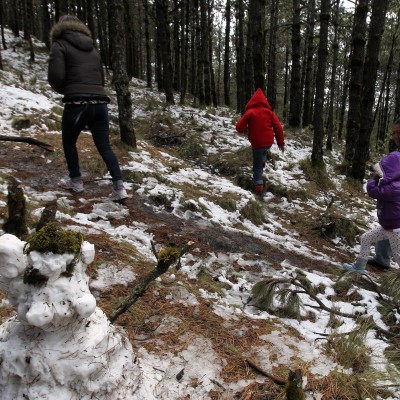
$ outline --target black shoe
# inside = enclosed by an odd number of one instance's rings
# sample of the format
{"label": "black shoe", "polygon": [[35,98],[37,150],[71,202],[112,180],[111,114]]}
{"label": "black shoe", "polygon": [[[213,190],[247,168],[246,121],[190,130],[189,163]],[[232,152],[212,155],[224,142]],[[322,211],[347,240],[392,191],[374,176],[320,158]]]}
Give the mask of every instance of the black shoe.
{"label": "black shoe", "polygon": [[390,268],[390,266],[383,265],[379,263],[373,258],[369,258],[367,262],[367,264],[383,270],[389,270]]}

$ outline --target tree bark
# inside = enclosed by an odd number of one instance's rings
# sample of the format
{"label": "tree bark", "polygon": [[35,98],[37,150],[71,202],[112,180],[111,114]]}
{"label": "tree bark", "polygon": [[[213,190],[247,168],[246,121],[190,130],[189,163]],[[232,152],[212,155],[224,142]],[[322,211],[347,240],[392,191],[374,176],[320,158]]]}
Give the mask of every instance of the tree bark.
{"label": "tree bark", "polygon": [[312,109],[313,111],[312,102],[312,95],[314,56],[314,40],[315,18],[315,0],[310,0],[310,6],[308,16],[308,20],[306,38],[306,47],[307,49],[306,54],[305,71],[304,88],[303,109],[302,122],[302,126],[305,127],[311,124],[312,120]]}
{"label": "tree bark", "polygon": [[236,19],[237,23],[236,32],[236,51],[237,55],[236,68],[236,86],[237,112],[240,113],[244,112],[245,100],[244,80],[245,58],[244,33],[244,7],[243,0],[237,0],[235,4],[236,10]]}
{"label": "tree bark", "polygon": [[366,22],[368,10],[368,4],[369,0],[360,0],[355,10],[354,23],[352,33],[351,55],[350,66],[349,97],[349,107],[347,119],[346,147],[345,152],[345,164],[349,165],[353,158],[359,132],[361,112],[360,104],[360,100],[362,92],[362,81],[364,62],[365,45],[366,39],[365,40],[367,26]]}
{"label": "tree bark", "polygon": [[201,50],[200,55],[202,60],[203,70],[204,99],[200,104],[211,105],[211,75],[210,71],[209,50],[209,30],[210,28],[208,22],[208,9],[207,4],[209,0],[200,0],[200,12],[201,40],[200,38],[201,46]]}
{"label": "tree bark", "polygon": [[333,54],[331,72],[331,77],[329,87],[329,100],[328,107],[327,130],[327,135],[326,148],[331,151],[333,147],[332,140],[333,140],[334,120],[334,101],[336,93],[336,82],[337,78],[336,75],[338,59],[338,54],[339,46],[338,39],[339,17],[339,6],[340,0],[336,0],[335,9],[335,17],[333,22],[334,28],[334,39],[332,45]]}
{"label": "tree bark", "polygon": [[300,15],[301,9],[300,4],[300,0],[293,0],[292,33],[292,37],[291,41],[292,47],[292,65],[290,87],[289,121],[289,125],[296,128],[300,126],[301,116],[301,66],[300,61],[301,39],[301,20]]}
{"label": "tree bark", "polygon": [[267,85],[267,95],[268,101],[270,105],[275,112],[277,111],[277,82],[276,78],[277,72],[277,63],[276,58],[277,54],[276,49],[277,43],[277,38],[279,7],[279,0],[271,0],[270,7],[270,29],[268,51],[268,62]]}
{"label": "tree bark", "polygon": [[364,179],[366,164],[369,158],[369,152],[370,140],[372,129],[372,111],[374,103],[375,87],[379,62],[379,54],[383,32],[385,25],[385,20],[388,3],[388,0],[373,0],[372,4],[371,21],[369,27],[366,57],[364,67],[361,103],[361,108],[363,115],[360,122],[360,131],[356,148],[352,164],[351,175],[354,179],[361,181]]}
{"label": "tree bark", "polygon": [[166,98],[166,102],[169,104],[174,104],[172,85],[173,74],[172,69],[171,60],[170,39],[170,35],[168,19],[168,0],[156,0],[155,3],[156,9],[157,31],[157,40],[160,47],[160,51],[162,67],[162,80]]}
{"label": "tree bark", "polygon": [[266,70],[265,61],[266,37],[265,26],[266,0],[250,0],[250,4],[249,7],[252,7],[249,18],[249,23],[253,24],[253,35],[252,39],[253,57],[254,81],[254,88],[255,90],[259,88],[265,93],[265,74]]}
{"label": "tree bark", "polygon": [[314,134],[311,161],[313,166],[321,166],[323,163],[323,147],[324,125],[324,94],[326,74],[326,69],[328,53],[328,33],[330,17],[330,8],[331,10],[330,0],[321,0],[320,23],[320,39],[318,49],[318,62],[316,80],[316,88],[313,123],[314,127]]}
{"label": "tree bark", "polygon": [[110,42],[112,50],[112,56],[111,63],[113,71],[113,82],[116,90],[118,107],[120,134],[121,141],[131,147],[136,148],[136,139],[133,126],[132,113],[132,104],[131,95],[129,89],[129,82],[126,67],[126,41],[125,30],[123,29],[124,23],[124,8],[122,0],[115,0],[112,5],[109,3],[109,26]]}
{"label": "tree bark", "polygon": [[224,103],[226,106],[230,106],[230,47],[230,42],[231,10],[231,4],[230,0],[227,0],[225,10],[225,38],[224,61],[224,76],[223,80],[224,84],[223,83],[224,89]]}

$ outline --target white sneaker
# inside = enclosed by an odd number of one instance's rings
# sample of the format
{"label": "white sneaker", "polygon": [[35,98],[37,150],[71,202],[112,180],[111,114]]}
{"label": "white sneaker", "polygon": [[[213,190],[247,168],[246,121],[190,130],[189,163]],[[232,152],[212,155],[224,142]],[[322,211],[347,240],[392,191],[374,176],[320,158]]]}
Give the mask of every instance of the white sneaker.
{"label": "white sneaker", "polygon": [[113,201],[120,201],[125,199],[128,198],[128,195],[125,188],[123,187],[119,189],[113,189],[112,194],[111,192],[110,199]]}
{"label": "white sneaker", "polygon": [[74,191],[75,192],[82,192],[84,191],[83,180],[75,181],[70,180],[72,179],[61,179],[59,183],[59,186],[65,189]]}

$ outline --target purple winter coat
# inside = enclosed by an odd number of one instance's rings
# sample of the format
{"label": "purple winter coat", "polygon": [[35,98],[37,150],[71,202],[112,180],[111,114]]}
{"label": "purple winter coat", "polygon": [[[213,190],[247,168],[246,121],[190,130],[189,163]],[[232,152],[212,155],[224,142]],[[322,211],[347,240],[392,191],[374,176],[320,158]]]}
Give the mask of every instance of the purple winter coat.
{"label": "purple winter coat", "polygon": [[370,197],[377,199],[377,214],[380,225],[385,229],[391,229],[400,228],[400,151],[394,151],[382,159],[379,163],[381,169],[383,173],[383,177],[380,180],[378,175],[376,175],[367,181],[367,191]]}

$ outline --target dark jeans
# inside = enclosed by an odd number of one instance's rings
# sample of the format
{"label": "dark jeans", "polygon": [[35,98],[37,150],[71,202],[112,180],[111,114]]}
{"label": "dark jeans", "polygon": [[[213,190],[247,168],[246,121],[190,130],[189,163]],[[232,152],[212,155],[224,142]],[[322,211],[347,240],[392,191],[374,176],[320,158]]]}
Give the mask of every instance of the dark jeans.
{"label": "dark jeans", "polygon": [[267,146],[269,147],[255,148],[252,149],[253,155],[253,181],[255,185],[262,185],[263,183],[263,175],[262,177],[264,165],[267,158],[267,153],[271,146]]}
{"label": "dark jeans", "polygon": [[70,178],[77,178],[81,176],[78,153],[76,145],[79,135],[83,129],[87,126],[92,134],[95,145],[110,173],[113,181],[122,180],[122,175],[118,161],[110,145],[109,138],[109,127],[108,108],[107,104],[66,104],[64,108],[62,123],[62,142]]}

